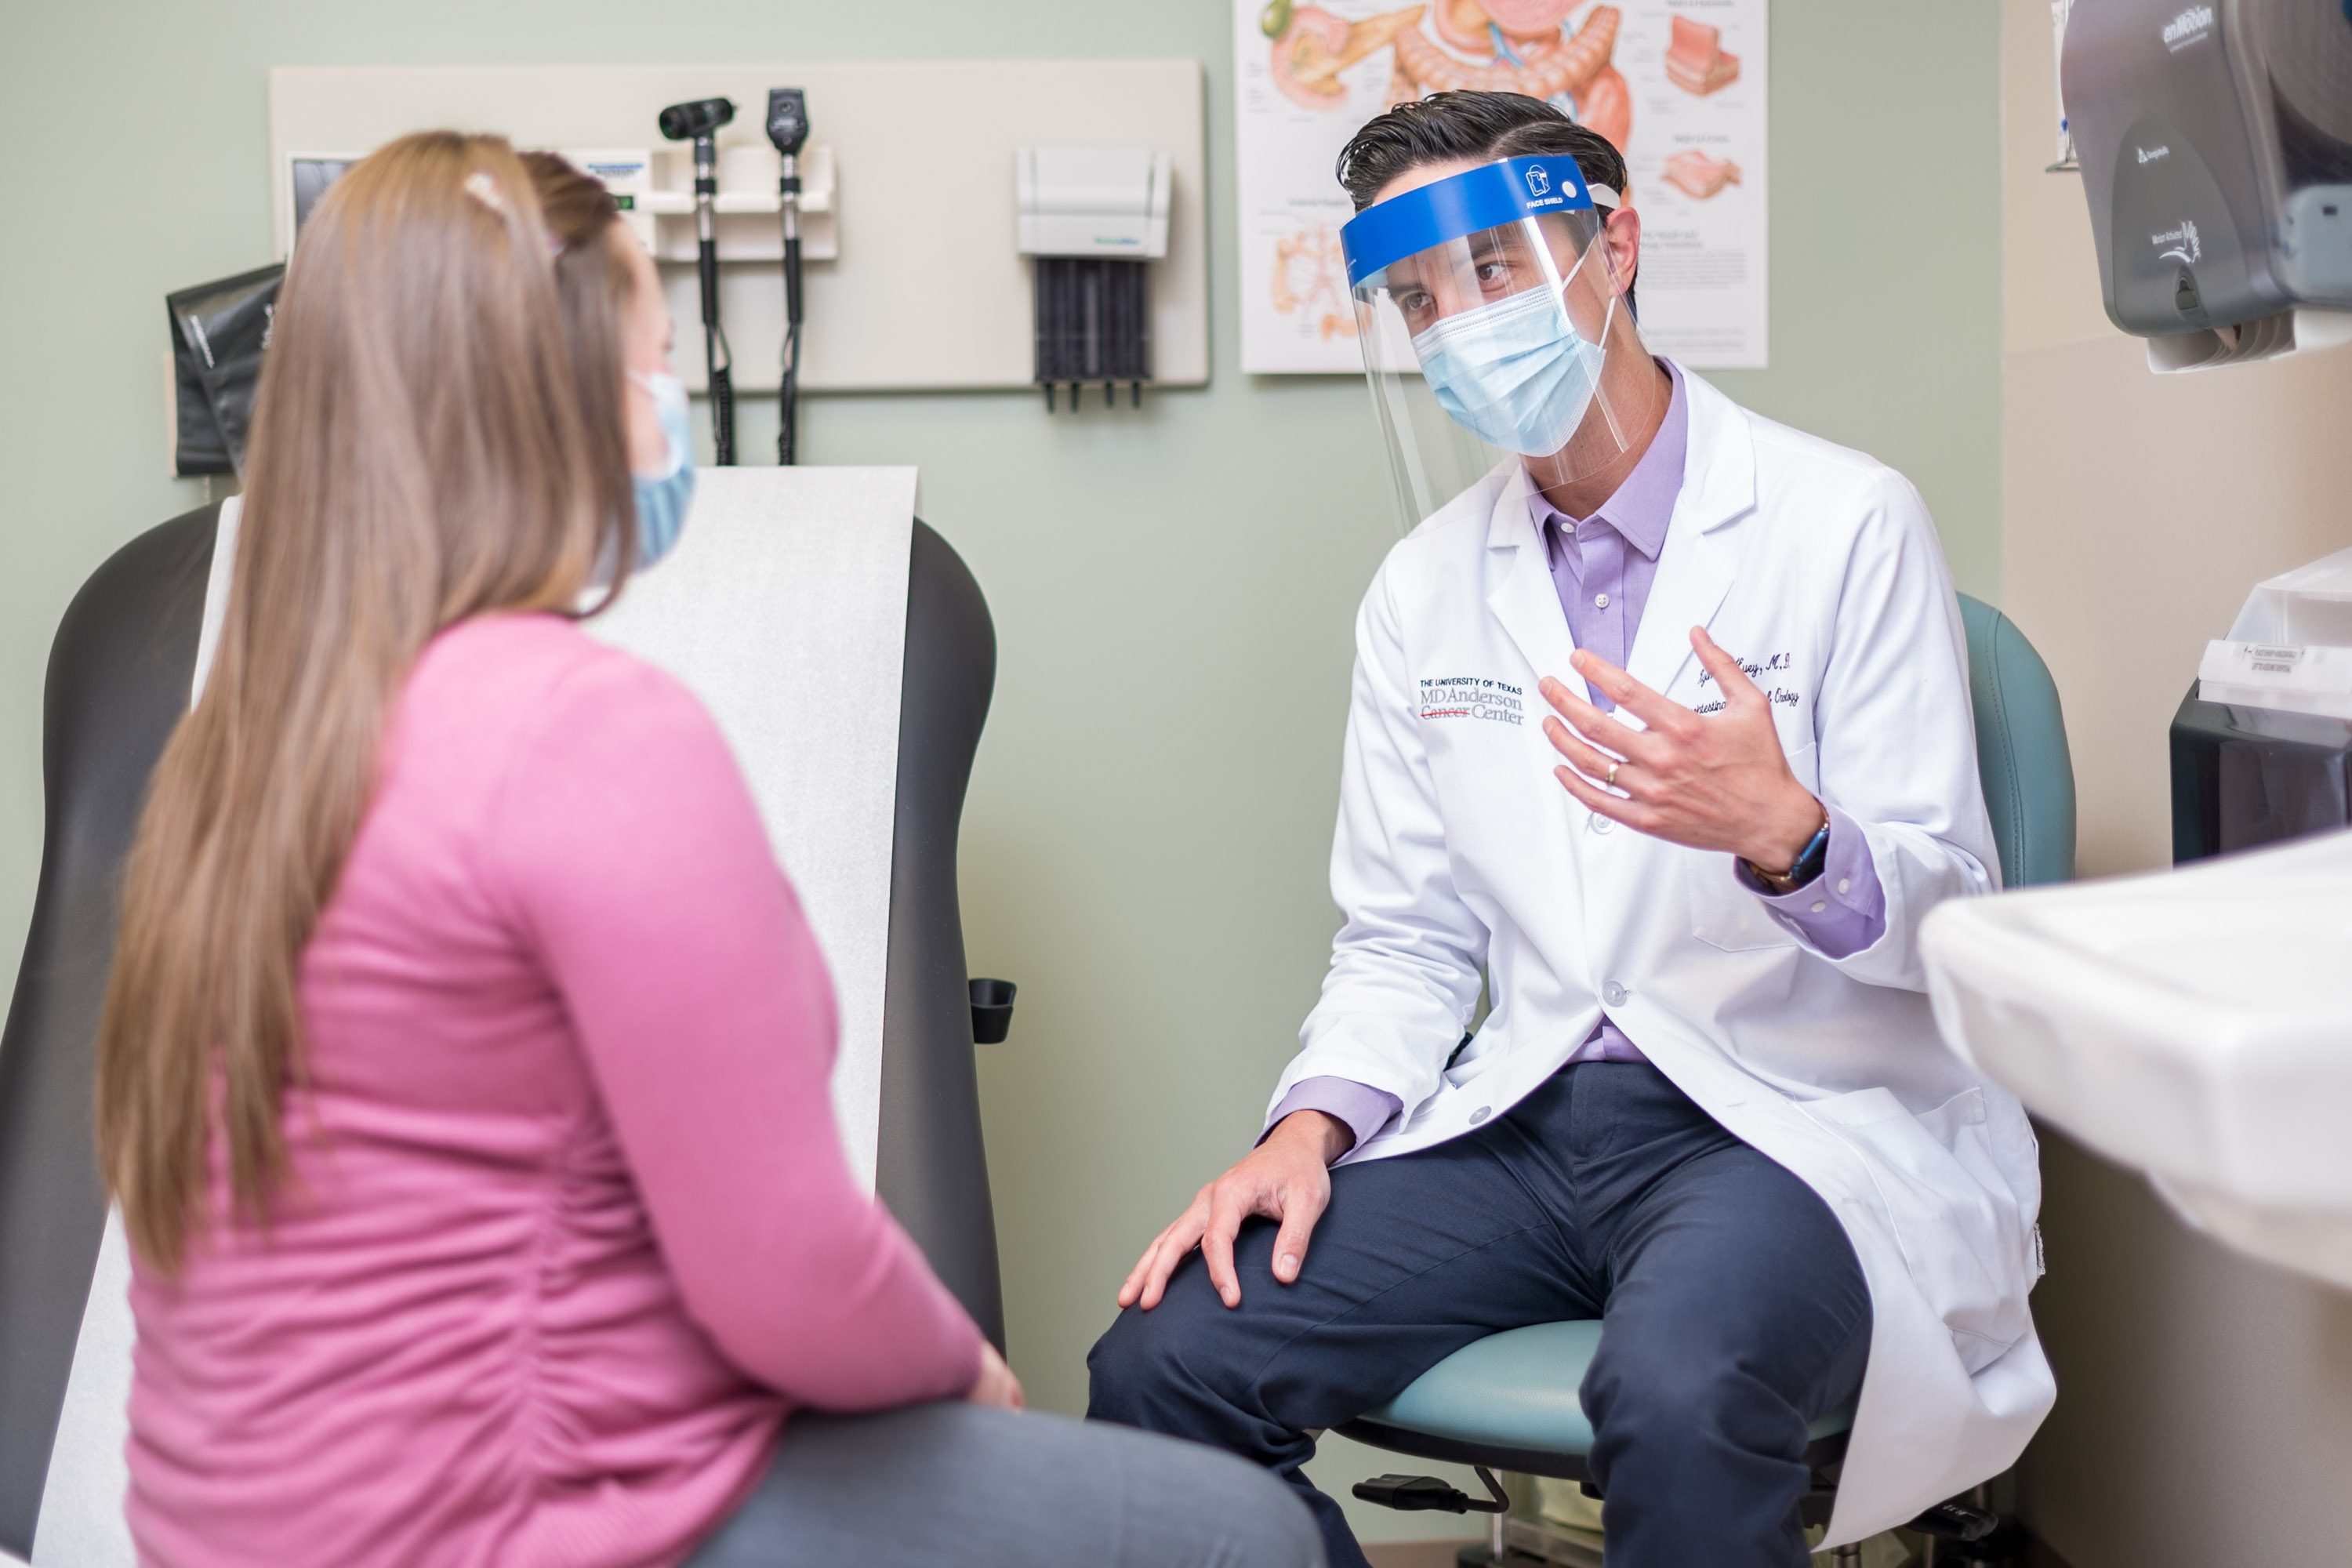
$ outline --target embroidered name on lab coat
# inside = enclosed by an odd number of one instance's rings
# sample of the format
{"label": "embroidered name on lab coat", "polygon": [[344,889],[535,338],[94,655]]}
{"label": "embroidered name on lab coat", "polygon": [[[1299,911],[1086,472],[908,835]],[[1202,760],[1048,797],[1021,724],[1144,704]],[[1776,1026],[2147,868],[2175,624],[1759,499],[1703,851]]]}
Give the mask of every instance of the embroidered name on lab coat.
{"label": "embroidered name on lab coat", "polygon": [[[1741,658],[1738,661],[1750,680],[1758,685],[1770,703],[1776,706],[1797,706],[1801,695],[1790,688],[1775,682],[1771,678],[1777,673],[1790,671],[1793,667],[1792,655],[1788,650],[1768,655],[1761,662]],[[1719,696],[1696,706],[1693,710],[1702,716],[1717,712],[1727,705]],[[1715,686],[1714,675],[1702,669],[1698,677],[1698,685],[1703,690]]]}
{"label": "embroidered name on lab coat", "polygon": [[1519,725],[1524,720],[1524,694],[1523,688],[1490,679],[1466,676],[1421,679],[1418,716],[1423,721],[1477,720]]}

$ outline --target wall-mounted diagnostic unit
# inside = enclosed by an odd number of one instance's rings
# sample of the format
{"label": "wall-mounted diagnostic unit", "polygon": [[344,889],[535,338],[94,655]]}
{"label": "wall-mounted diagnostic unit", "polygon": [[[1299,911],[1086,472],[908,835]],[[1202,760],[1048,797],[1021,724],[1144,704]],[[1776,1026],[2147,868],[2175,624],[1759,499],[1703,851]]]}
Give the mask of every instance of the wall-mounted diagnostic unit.
{"label": "wall-mounted diagnostic unit", "polygon": [[[1054,319],[1078,322],[1076,349],[1046,366],[1054,380],[1197,387],[1209,378],[1203,72],[1198,59],[824,62],[753,60],[617,66],[275,68],[269,72],[270,163],[277,256],[290,252],[299,216],[341,165],[410,130],[443,124],[498,131],[519,147],[557,150],[607,185],[657,261],[678,336],[671,364],[691,393],[708,391],[695,137],[669,142],[657,126],[663,108],[730,100],[737,112],[712,129],[708,205],[731,388],[739,403],[779,394],[1032,391],[1038,385],[1040,256],[1050,292],[1063,272],[1097,274],[1058,291]],[[1028,246],[1018,191],[1025,161],[1037,177]],[[739,462],[756,439],[739,430]],[[795,290],[786,258],[803,263]]]}
{"label": "wall-mounted diagnostic unit", "polygon": [[1055,406],[1055,386],[1066,384],[1075,412],[1082,385],[1103,384],[1107,404],[1115,402],[1116,387],[1124,383],[1139,406],[1142,383],[1151,380],[1152,263],[1168,256],[1173,163],[1167,151],[1024,148],[1019,154],[1016,184],[1020,252],[1034,260],[1034,382],[1045,390],[1048,410]]}

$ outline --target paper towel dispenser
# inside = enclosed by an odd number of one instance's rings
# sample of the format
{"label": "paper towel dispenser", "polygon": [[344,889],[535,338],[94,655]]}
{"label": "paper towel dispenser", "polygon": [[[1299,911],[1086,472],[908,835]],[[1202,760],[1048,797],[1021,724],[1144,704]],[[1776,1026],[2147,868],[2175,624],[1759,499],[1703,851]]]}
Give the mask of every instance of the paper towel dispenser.
{"label": "paper towel dispenser", "polygon": [[2109,317],[2125,331],[2148,339],[2151,369],[2177,372],[2352,342],[2352,5],[2330,0],[2078,0],[2067,16],[2061,67],[2064,107],[2079,156]]}

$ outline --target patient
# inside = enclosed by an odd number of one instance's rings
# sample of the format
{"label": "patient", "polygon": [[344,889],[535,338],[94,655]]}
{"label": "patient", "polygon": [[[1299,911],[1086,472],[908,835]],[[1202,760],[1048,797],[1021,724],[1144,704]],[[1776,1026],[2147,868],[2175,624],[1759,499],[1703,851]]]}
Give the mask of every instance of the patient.
{"label": "patient", "polygon": [[1305,1510],[1244,1463],[1203,1448],[1019,1412],[1019,1384],[845,1162],[827,1098],[836,1017],[827,973],[728,750],[700,705],[672,679],[585,637],[572,608],[667,545],[683,514],[682,402],[661,365],[667,326],[649,262],[597,190],[551,160],[531,171],[496,138],[408,136],[358,163],[320,203],[288,275],[257,409],[228,616],[206,688],[159,763],[126,875],[121,939],[100,1037],[100,1151],[134,1249],[129,1519],[142,1561],[159,1564],[1320,1563]]}

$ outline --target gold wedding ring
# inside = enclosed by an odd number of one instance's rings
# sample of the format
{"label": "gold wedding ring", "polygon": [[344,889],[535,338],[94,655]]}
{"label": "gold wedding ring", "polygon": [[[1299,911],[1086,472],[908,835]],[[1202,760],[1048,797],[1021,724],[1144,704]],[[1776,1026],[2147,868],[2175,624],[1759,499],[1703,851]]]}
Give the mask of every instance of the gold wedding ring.
{"label": "gold wedding ring", "polygon": [[1622,764],[1622,760],[1612,760],[1604,782],[1604,786],[1613,789],[1619,769]]}

